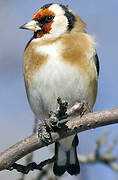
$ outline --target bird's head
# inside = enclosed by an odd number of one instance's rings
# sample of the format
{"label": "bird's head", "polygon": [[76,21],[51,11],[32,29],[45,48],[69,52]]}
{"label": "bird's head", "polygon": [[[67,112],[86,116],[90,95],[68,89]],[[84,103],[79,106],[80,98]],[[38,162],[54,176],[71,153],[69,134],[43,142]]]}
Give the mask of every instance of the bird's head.
{"label": "bird's head", "polygon": [[76,20],[74,15],[71,10],[67,8],[67,7],[60,4],[55,4],[51,3],[53,4],[47,4],[42,7],[34,14],[31,21],[27,23],[20,27],[21,29],[25,29],[34,31],[34,38],[40,38],[44,37],[47,39],[52,39],[56,38],[60,36],[66,32],[71,31],[74,27],[75,22]]}

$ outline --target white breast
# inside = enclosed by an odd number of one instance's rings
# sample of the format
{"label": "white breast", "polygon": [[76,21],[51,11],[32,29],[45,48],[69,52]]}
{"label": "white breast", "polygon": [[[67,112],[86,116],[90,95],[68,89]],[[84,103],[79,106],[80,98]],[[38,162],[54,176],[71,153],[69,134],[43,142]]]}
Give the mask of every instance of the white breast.
{"label": "white breast", "polygon": [[79,72],[78,69],[77,70],[75,66],[72,66],[63,61],[62,57],[60,55],[61,45],[58,43],[53,43],[52,45],[42,46],[41,46],[36,49],[36,53],[44,54],[48,54],[49,57],[46,63],[41,67],[39,71],[34,74],[32,81],[29,88],[28,95],[30,104],[33,111],[38,118],[43,119],[47,117],[49,112],[51,111],[55,111],[57,106],[57,102],[56,101],[58,97],[60,97],[65,100],[69,102],[70,106],[72,106],[75,102],[84,100],[91,101],[90,104],[93,105],[93,102],[89,99],[91,99],[90,94],[88,94],[88,84],[87,77],[83,77],[81,70]]}

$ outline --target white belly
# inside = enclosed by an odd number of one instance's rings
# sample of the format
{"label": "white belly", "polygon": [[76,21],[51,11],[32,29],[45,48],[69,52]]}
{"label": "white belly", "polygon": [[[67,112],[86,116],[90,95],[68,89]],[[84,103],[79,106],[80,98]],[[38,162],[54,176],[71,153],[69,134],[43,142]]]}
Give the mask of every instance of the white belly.
{"label": "white belly", "polygon": [[51,46],[46,47],[44,48],[40,47],[37,49],[37,54],[38,52],[42,53],[47,52],[50,56],[49,55],[49,59],[40,69],[40,70],[35,73],[32,79],[32,82],[29,87],[28,94],[29,104],[30,102],[31,107],[37,118],[42,119],[48,117],[48,113],[51,111],[55,111],[57,107],[57,98],[60,97],[64,100],[68,101],[68,102],[71,107],[74,103],[82,101],[87,101],[90,105],[92,108],[94,101],[93,103],[92,93],[92,89],[88,91],[89,85],[88,77],[83,76],[81,69],[79,70],[74,66],[72,66],[63,61],[57,52],[58,52],[55,47]]}

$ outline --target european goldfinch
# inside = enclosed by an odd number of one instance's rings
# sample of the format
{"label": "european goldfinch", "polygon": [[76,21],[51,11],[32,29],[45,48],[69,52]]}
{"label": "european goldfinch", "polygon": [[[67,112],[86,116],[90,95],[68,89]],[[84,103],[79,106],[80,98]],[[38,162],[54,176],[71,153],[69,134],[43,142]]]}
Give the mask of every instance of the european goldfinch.
{"label": "european goldfinch", "polygon": [[[28,43],[25,49],[24,56],[24,74],[25,84],[28,100],[32,110],[38,119],[43,120],[47,118],[50,111],[56,111],[57,105],[56,99],[59,97],[68,102],[71,108],[76,102],[87,102],[92,110],[96,99],[97,91],[97,83],[99,70],[99,66],[98,57],[96,53],[96,49],[94,40],[91,35],[87,35],[85,28],[85,24],[79,16],[74,12],[68,8],[63,5],[56,3],[51,4],[47,4],[40,8],[33,16],[32,20],[20,27],[23,29],[26,29],[34,31],[34,35]],[[55,144],[55,149],[56,161],[54,164],[53,170],[55,175],[60,176],[67,171],[71,175],[75,175],[80,173],[80,168],[79,163],[77,158],[77,154],[76,147],[78,143],[77,135],[74,135],[67,138],[61,140]]]}

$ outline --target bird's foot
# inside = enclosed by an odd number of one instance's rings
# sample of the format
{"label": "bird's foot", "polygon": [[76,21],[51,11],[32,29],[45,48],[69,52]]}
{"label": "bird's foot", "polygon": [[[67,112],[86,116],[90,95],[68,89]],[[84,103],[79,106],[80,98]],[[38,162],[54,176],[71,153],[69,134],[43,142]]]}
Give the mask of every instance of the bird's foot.
{"label": "bird's foot", "polygon": [[50,111],[49,116],[49,120],[48,118],[47,124],[50,129],[50,130],[54,131],[58,128],[59,128],[58,124],[59,120],[57,114],[54,112]]}
{"label": "bird's foot", "polygon": [[86,114],[90,112],[91,112],[91,110],[90,105],[86,102],[81,102],[81,107],[79,111],[80,111],[80,115],[81,117]]}
{"label": "bird's foot", "polygon": [[57,116],[59,120],[66,119],[68,117],[67,114],[68,102],[64,101],[61,101],[63,100],[59,97],[58,96],[57,102],[59,106],[57,112]]}
{"label": "bird's foot", "polygon": [[59,121],[57,117],[57,114],[51,111],[49,114],[49,119],[45,120],[42,126],[39,127],[38,132],[38,137],[42,139],[41,140],[47,144],[51,143],[52,141],[51,132],[53,132],[57,130],[58,128],[58,121]]}
{"label": "bird's foot", "polygon": [[57,102],[59,105],[58,110],[57,108],[57,113],[51,111],[49,114],[49,119],[45,120],[42,126],[39,127],[38,132],[38,137],[42,139],[41,140],[47,144],[47,145],[52,142],[51,132],[56,131],[60,128],[60,126],[59,121],[60,121],[67,118],[67,114],[66,111],[67,113],[68,103],[66,101],[62,101],[60,97],[59,99],[58,97]]}
{"label": "bird's foot", "polygon": [[48,127],[46,122],[44,122],[40,127],[39,125],[38,133],[38,137],[47,145],[52,142],[51,134]]}

